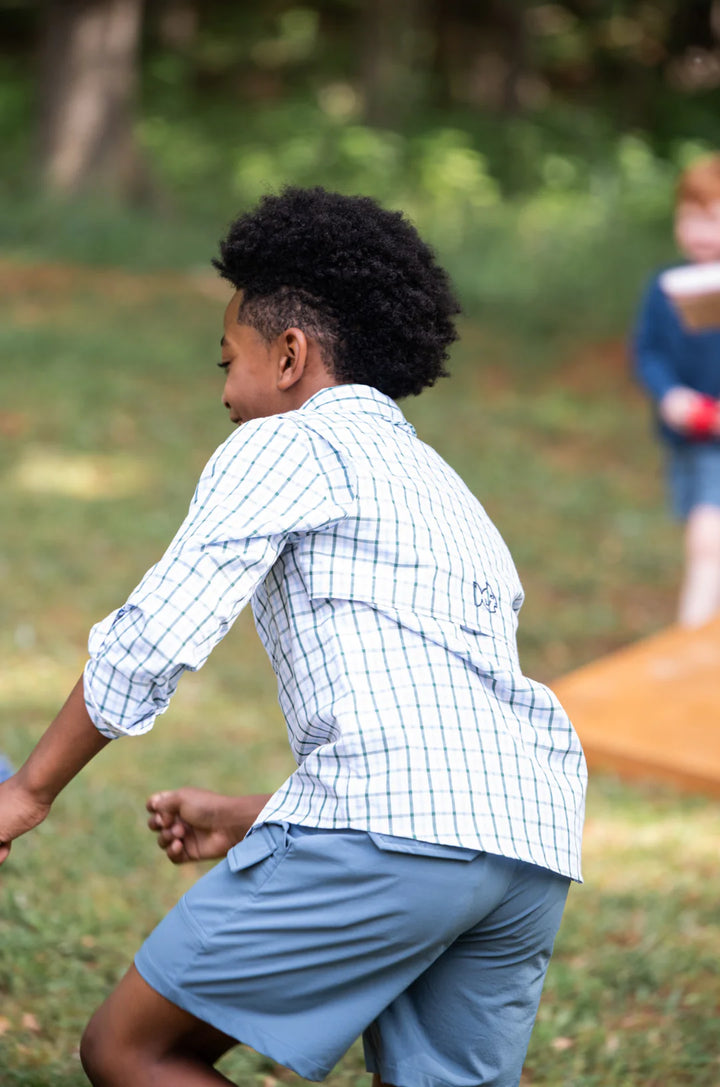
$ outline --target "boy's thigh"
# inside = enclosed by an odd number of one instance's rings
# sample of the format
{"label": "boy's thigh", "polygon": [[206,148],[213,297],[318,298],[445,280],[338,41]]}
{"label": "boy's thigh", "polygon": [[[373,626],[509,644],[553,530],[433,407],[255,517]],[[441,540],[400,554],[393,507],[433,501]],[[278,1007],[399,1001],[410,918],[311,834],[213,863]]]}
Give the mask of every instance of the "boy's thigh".
{"label": "boy's thigh", "polygon": [[[556,934],[559,928],[570,881],[547,871],[517,862],[516,876],[499,906],[462,935],[378,1017],[363,1036],[368,1069],[379,1074],[382,1082],[417,1087],[514,1087],[518,1084]],[[478,859],[489,868],[503,860],[489,856]]]}

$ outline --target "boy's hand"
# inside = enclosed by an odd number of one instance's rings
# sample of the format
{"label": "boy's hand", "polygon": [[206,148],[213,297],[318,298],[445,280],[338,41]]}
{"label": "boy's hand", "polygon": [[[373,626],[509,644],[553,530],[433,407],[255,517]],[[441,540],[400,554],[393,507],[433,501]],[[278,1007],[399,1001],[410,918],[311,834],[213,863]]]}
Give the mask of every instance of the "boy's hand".
{"label": "boy's hand", "polygon": [[659,414],[663,421],[674,430],[695,438],[708,437],[720,433],[720,405],[712,398],[685,386],[677,386],[670,389],[661,400],[659,404]]}
{"label": "boy's hand", "polygon": [[192,787],[184,787],[177,790],[154,793],[147,801],[147,809],[152,813],[147,825],[157,834],[158,844],[173,863],[223,858],[230,848],[243,838],[270,796],[231,797]]}
{"label": "boy's hand", "polygon": [[50,809],[50,803],[41,801],[22,786],[17,774],[0,784],[0,865],[4,862],[9,854],[13,840],[35,827],[44,820]]}
{"label": "boy's hand", "polygon": [[82,676],[75,685],[64,705],[22,766],[13,776],[0,785],[0,865],[7,857],[13,840],[36,826],[45,819],[56,796],[89,761],[110,742],[98,732],[88,714],[84,699],[84,684]]}

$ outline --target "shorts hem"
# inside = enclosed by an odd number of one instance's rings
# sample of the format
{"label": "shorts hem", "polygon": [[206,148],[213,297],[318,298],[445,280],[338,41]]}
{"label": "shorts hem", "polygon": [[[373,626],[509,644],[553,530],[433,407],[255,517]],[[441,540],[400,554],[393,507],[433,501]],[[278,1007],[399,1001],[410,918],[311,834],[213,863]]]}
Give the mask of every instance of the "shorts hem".
{"label": "shorts hem", "polygon": [[251,1025],[244,1029],[242,1038],[237,1037],[237,1018],[223,1013],[223,1009],[177,986],[160,975],[144,947],[135,957],[134,964],[144,981],[160,995],[188,1013],[195,1016],[221,1032],[235,1039],[239,1044],[246,1045],[305,1079],[318,1083],[328,1076],[334,1066],[319,1065],[306,1057],[289,1049],[287,1043]]}

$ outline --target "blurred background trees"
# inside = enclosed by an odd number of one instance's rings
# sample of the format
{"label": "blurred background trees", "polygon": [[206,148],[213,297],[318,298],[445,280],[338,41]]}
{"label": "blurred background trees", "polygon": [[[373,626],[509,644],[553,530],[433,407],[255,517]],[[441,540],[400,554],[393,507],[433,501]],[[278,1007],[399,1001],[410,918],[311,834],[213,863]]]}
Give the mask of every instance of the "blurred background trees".
{"label": "blurred background trees", "polygon": [[[200,259],[199,239],[264,192],[291,181],[365,192],[409,211],[449,263],[468,305],[488,309],[502,321],[520,300],[537,334],[558,320],[560,296],[600,330],[623,316],[607,290],[598,307],[597,284],[614,284],[617,297],[631,296],[648,267],[671,254],[668,226],[673,180],[678,169],[698,153],[720,146],[720,2],[713,0],[272,0],[259,4],[221,0],[0,0],[0,135],[2,146],[0,236],[7,250],[56,252],[79,259],[148,265]],[[579,260],[588,273],[580,286],[569,271]]]}
{"label": "blurred background trees", "polygon": [[139,74],[139,48],[143,0],[65,0],[45,5],[40,18],[38,120],[41,175],[46,186],[61,193],[72,193],[95,184],[123,198],[144,193],[143,171],[134,136],[135,98]]}
{"label": "blurred background trees", "polygon": [[[324,111],[384,129],[425,127],[441,110],[461,117],[469,131],[526,121],[591,115],[596,126],[613,132],[642,131],[655,149],[667,154],[673,141],[691,136],[713,140],[720,73],[720,4],[715,0],[571,0],[551,3],[528,0],[326,0],[272,0],[262,5],[204,0],[0,0],[2,82],[27,80],[28,119],[36,131],[44,183],[64,191],[98,183],[132,196],[144,196],[130,118],[167,113],[172,100],[176,112],[218,106],[238,114],[274,103],[318,99]],[[536,183],[537,177],[511,167],[512,138],[504,156],[498,147],[488,147],[499,183],[517,187]]]}

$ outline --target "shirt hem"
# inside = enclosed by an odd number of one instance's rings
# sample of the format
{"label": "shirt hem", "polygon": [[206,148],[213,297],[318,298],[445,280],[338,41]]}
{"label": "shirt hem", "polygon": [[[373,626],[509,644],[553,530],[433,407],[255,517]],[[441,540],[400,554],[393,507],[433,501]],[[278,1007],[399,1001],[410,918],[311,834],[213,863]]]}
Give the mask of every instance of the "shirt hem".
{"label": "shirt hem", "polygon": [[[434,838],[425,838],[406,834],[400,835],[389,832],[385,826],[363,825],[349,821],[342,825],[326,822],[310,816],[305,818],[279,808],[270,811],[255,822],[251,828],[251,832],[264,825],[271,823],[285,823],[322,831],[339,831],[348,830],[395,839],[399,843],[407,842],[407,848],[397,848],[398,852],[424,852],[423,846],[453,847],[460,850],[491,854],[531,865],[554,873],[579,884],[583,883],[581,865],[570,864],[564,865],[558,861],[550,864],[546,858],[538,859],[527,853],[504,846],[496,840],[488,842],[477,835],[472,842]],[[421,848],[416,850],[411,846],[417,842]]]}

